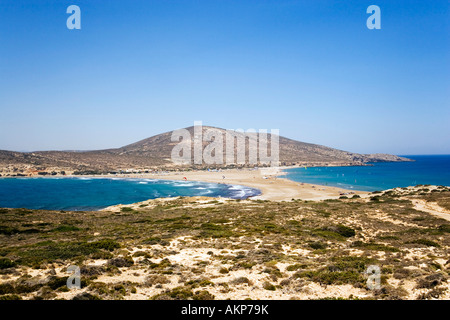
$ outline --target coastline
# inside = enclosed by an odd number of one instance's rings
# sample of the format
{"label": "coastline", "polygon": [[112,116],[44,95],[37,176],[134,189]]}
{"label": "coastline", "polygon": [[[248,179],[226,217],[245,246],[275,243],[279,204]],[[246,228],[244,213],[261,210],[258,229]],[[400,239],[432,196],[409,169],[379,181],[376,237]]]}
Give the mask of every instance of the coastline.
{"label": "coastline", "polygon": [[286,173],[282,171],[285,167],[279,168],[239,169],[226,169],[218,171],[186,171],[159,173],[127,174],[83,176],[73,176],[71,177],[135,178],[151,179],[182,180],[202,182],[221,183],[232,185],[241,185],[257,189],[261,191],[261,195],[250,197],[254,199],[277,201],[289,201],[293,199],[310,200],[338,199],[342,194],[354,194],[365,195],[369,192],[351,190],[335,187],[296,182],[282,177]]}
{"label": "coastline", "polygon": [[[304,200],[311,201],[319,201],[329,199],[337,199],[344,195],[351,197],[356,194],[363,198],[367,198],[370,192],[352,190],[336,187],[297,182],[283,177],[287,173],[282,170],[290,167],[251,168],[233,169],[183,171],[144,173],[114,174],[82,175],[76,175],[70,174],[66,175],[44,176],[33,176],[24,178],[61,179],[68,178],[85,179],[100,178],[113,179],[147,179],[181,181],[191,181],[203,183],[210,183],[225,184],[231,186],[240,186],[256,189],[261,193],[258,195],[249,195],[241,199],[255,200],[280,201]],[[144,195],[143,199],[139,201],[130,203],[125,203],[119,202],[96,210],[102,211],[109,210],[113,211],[124,206],[135,207],[156,200],[164,201],[175,199],[179,197],[172,197],[148,198]],[[202,197],[221,201],[221,197],[225,200],[230,198],[226,196],[206,196]],[[0,177],[3,178],[7,179],[10,177]]]}

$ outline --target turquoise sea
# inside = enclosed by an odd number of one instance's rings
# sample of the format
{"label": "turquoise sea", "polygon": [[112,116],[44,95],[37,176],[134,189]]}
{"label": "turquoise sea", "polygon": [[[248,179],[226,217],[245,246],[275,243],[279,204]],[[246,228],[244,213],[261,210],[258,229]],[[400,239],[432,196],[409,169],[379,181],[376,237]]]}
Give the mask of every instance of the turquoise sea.
{"label": "turquoise sea", "polygon": [[[259,190],[244,186],[188,181],[177,181],[150,179],[118,178],[85,178],[48,177],[22,178],[0,178],[0,207],[39,209],[58,210],[97,210],[111,205],[122,204],[128,204],[161,197],[194,196],[224,197],[238,199],[243,199],[261,194]],[[374,191],[420,184],[429,184],[450,186],[450,155],[436,155],[434,156],[405,156],[416,161],[412,162],[376,163],[370,166],[334,167],[315,167],[286,169],[288,179],[296,181],[366,191]]]}
{"label": "turquoise sea", "polygon": [[394,162],[374,163],[370,166],[328,167],[314,167],[286,169],[286,178],[299,182],[339,187],[349,189],[364,191],[370,191],[383,190],[398,187],[402,187],[413,186],[419,184],[441,185],[450,186],[450,155],[405,155],[403,156],[416,161],[410,162]]}
{"label": "turquoise sea", "polygon": [[244,186],[190,181],[177,181],[150,179],[104,178],[48,178],[39,177],[35,178],[0,178],[0,207],[57,210],[96,210],[118,204],[128,204],[161,197],[194,196],[224,197],[236,199],[244,199],[250,196],[255,196],[260,194],[259,190]]}

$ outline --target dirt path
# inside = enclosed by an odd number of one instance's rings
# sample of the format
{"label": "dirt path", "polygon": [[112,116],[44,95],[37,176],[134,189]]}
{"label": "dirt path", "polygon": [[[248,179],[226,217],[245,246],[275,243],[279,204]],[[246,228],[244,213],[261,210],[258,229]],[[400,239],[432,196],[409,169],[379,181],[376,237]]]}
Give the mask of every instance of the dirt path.
{"label": "dirt path", "polygon": [[412,199],[411,201],[414,206],[415,209],[429,213],[439,217],[448,221],[450,221],[450,213],[449,211],[433,202],[429,202],[422,200],[416,199]]}

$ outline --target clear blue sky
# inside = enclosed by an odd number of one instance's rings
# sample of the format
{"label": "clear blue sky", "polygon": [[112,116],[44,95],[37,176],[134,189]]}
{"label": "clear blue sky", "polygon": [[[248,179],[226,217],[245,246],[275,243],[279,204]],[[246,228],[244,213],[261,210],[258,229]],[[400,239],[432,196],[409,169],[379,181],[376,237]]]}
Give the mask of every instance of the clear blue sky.
{"label": "clear blue sky", "polygon": [[[357,1],[231,0],[166,0],[148,1],[38,0],[32,1],[0,0],[0,149],[27,151],[39,150],[92,149],[119,147],[159,133],[193,125],[194,120],[202,120],[204,124],[233,129],[280,129],[280,134],[287,137],[355,152],[367,153],[420,154],[450,153],[450,5],[448,1],[361,0]],[[368,30],[366,8],[372,3],[381,7],[381,30]],[[74,4],[81,8],[81,30],[68,30],[66,7]]]}

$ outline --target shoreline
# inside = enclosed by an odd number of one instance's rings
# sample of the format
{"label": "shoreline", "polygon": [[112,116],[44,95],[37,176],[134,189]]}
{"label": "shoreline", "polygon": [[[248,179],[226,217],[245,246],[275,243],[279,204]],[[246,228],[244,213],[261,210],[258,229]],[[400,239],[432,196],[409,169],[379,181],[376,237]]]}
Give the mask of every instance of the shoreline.
{"label": "shoreline", "polygon": [[[154,173],[105,174],[97,175],[75,175],[71,174],[65,175],[23,177],[26,178],[60,179],[69,178],[87,178],[91,179],[95,178],[99,179],[103,178],[112,179],[150,179],[180,181],[192,181],[199,182],[223,184],[253,188],[258,190],[261,194],[254,196],[248,196],[245,200],[291,201],[296,200],[319,201],[329,199],[337,199],[343,195],[351,197],[356,194],[363,198],[367,197],[371,192],[345,189],[337,187],[318,185],[293,181],[283,177],[287,173],[283,170],[290,167],[283,166],[284,167],[228,169],[222,169],[210,171],[201,170],[193,171],[162,172]],[[119,203],[95,210],[102,211],[125,206],[133,206],[148,202],[155,199],[151,198],[136,202],[127,204]],[[227,197],[199,196],[214,199],[232,199]],[[179,197],[162,197],[157,200],[171,200]]]}
{"label": "shoreline", "polygon": [[311,200],[337,199],[343,194],[347,195],[351,194],[366,195],[370,192],[345,189],[336,187],[297,182],[281,177],[286,174],[283,170],[286,167],[278,168],[238,169],[225,169],[218,171],[188,171],[157,173],[128,174],[77,176],[66,176],[69,177],[84,177],[115,178],[133,178],[150,179],[173,180],[202,182],[219,183],[231,185],[240,185],[257,189],[261,192],[261,195],[250,197],[250,199],[260,200],[283,201],[291,201],[292,199]]}
{"label": "shoreline", "polygon": [[[370,191],[363,191],[347,189],[331,186],[327,186],[316,184],[298,182],[282,177],[287,173],[283,170],[291,167],[288,166],[275,168],[271,167],[267,168],[220,169],[220,170],[207,171],[203,170],[148,173],[111,174],[87,175],[76,175],[70,174],[66,175],[44,176],[29,176],[24,178],[96,178],[143,179],[152,179],[182,181],[190,181],[234,185],[238,185],[258,189],[262,194],[249,197],[249,199],[259,200],[282,201],[290,201],[294,199],[318,201],[328,199],[336,199],[343,195],[368,195]],[[21,178],[23,177],[0,177],[3,178]]]}

